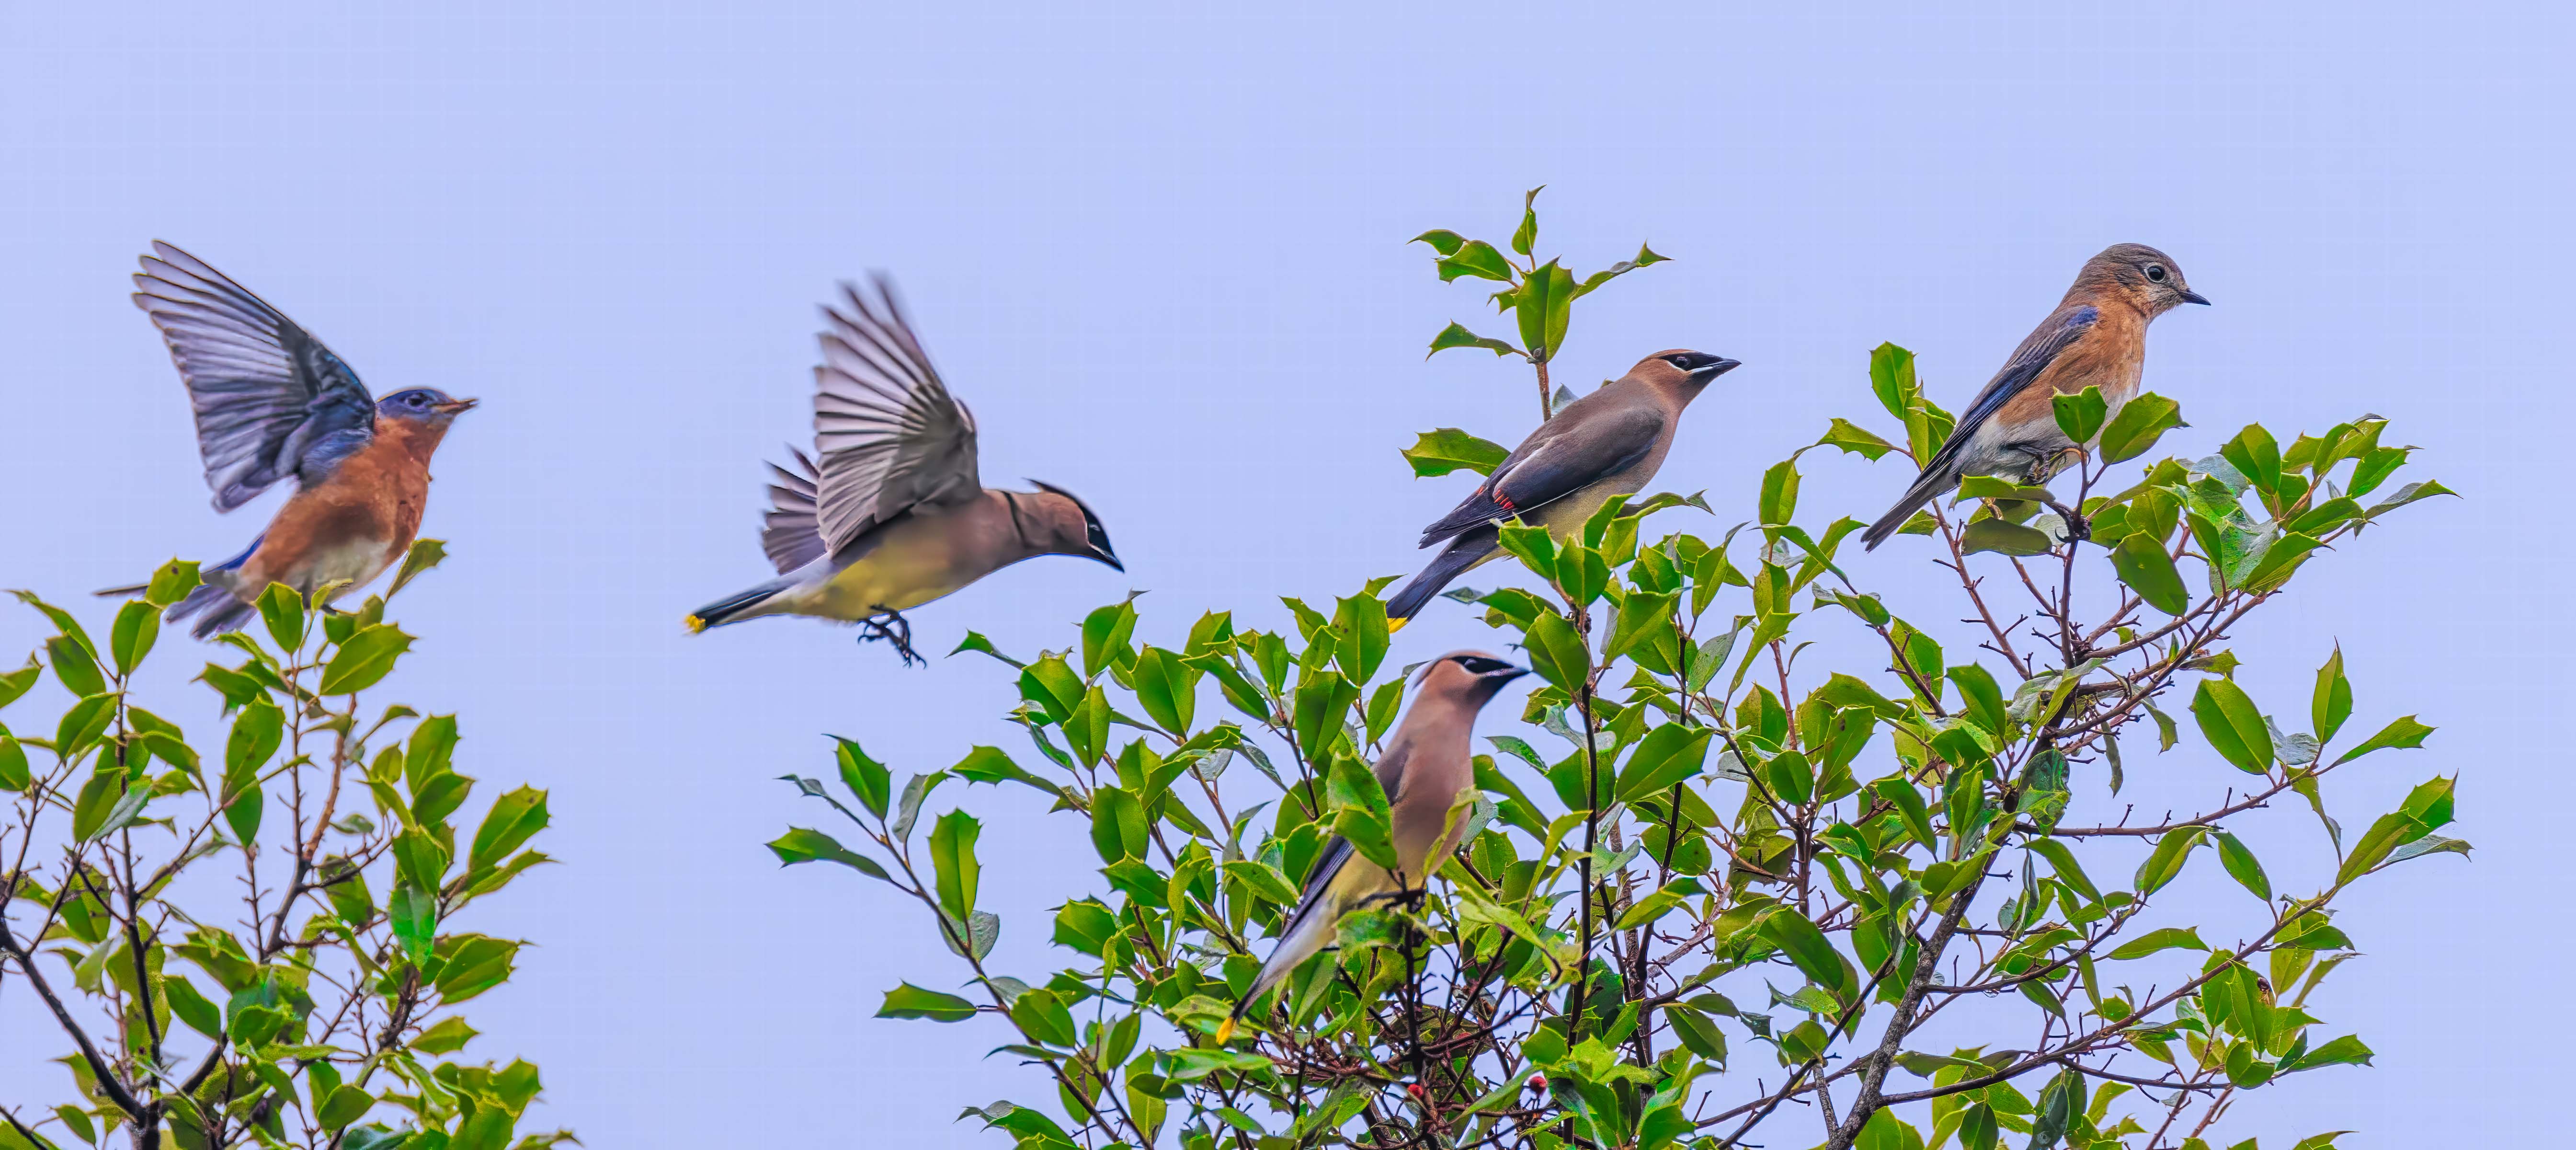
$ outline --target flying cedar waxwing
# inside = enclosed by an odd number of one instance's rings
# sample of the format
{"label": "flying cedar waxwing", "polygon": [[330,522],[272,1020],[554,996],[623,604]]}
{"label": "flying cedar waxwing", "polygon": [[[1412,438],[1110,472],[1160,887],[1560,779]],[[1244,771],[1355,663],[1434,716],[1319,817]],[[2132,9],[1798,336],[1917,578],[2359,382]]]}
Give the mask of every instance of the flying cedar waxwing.
{"label": "flying cedar waxwing", "polygon": [[875,306],[845,283],[846,313],[828,306],[814,405],[817,460],[791,448],[798,471],[773,465],[772,508],[765,514],[762,544],[779,577],[699,609],[684,620],[691,632],[768,615],[802,615],[863,624],[867,639],[887,639],[907,662],[917,662],[902,611],[948,595],[1002,568],[1043,554],[1085,557],[1124,571],[1097,516],[1069,491],[1036,481],[1036,493],[993,489],[980,485],[973,416],[945,387],[905,318],[886,278],[877,275]]}
{"label": "flying cedar waxwing", "polygon": [[2188,286],[2178,265],[2166,254],[2141,244],[2117,244],[2089,259],[2059,305],[2023,342],[1956,423],[1950,435],[1895,506],[1862,533],[1865,549],[1874,550],[1928,503],[1970,475],[2005,475],[2025,484],[2042,485],[2081,454],[2054,419],[2053,397],[2098,388],[2114,413],[2139,391],[2146,334],[2152,320],[2179,305],[2210,303]]}
{"label": "flying cedar waxwing", "polygon": [[1391,836],[1401,874],[1392,873],[1359,855],[1347,840],[1337,836],[1327,843],[1308,872],[1299,903],[1288,916],[1273,952],[1216,1036],[1219,1043],[1229,1040],[1240,1019],[1254,1002],[1334,940],[1339,917],[1374,900],[1420,892],[1458,844],[1448,818],[1459,797],[1474,787],[1471,739],[1476,716],[1504,685],[1529,672],[1485,653],[1464,650],[1439,657],[1422,670],[1412,706],[1385,745],[1374,773],[1389,797]]}
{"label": "flying cedar waxwing", "polygon": [[1569,537],[1612,495],[1634,495],[1652,480],[1669,450],[1683,410],[1710,381],[1740,365],[1736,360],[1677,348],[1640,360],[1626,375],[1564,406],[1514,450],[1462,504],[1424,530],[1419,547],[1449,540],[1449,545],[1387,602],[1390,629],[1398,629],[1457,576],[1501,555],[1496,524],[1516,518]]}

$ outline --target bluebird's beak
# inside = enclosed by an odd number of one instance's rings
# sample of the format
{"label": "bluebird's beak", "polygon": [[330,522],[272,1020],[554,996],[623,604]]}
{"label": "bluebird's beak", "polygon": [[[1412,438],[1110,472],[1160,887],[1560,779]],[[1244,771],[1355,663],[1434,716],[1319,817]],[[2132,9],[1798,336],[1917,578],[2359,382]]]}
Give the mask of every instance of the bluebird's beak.
{"label": "bluebird's beak", "polygon": [[453,416],[475,408],[479,405],[479,399],[465,398],[432,405],[432,410],[441,415]]}
{"label": "bluebird's beak", "polygon": [[2211,302],[2208,299],[2196,292],[2185,288],[2178,293],[2179,297],[2186,302],[2194,304],[2207,305]]}

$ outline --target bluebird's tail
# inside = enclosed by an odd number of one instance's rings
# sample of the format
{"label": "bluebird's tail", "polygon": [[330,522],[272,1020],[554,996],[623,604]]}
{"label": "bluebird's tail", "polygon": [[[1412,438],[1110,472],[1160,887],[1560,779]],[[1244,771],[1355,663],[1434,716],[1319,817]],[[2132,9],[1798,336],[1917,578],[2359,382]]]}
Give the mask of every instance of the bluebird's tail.
{"label": "bluebird's tail", "polygon": [[1958,482],[1958,477],[1936,457],[1935,466],[1924,471],[1890,510],[1867,528],[1862,535],[1866,550],[1873,550],[1892,535],[1920,509]]}
{"label": "bluebird's tail", "polygon": [[242,629],[255,614],[255,608],[241,600],[228,588],[209,582],[198,587],[168,611],[167,618],[175,622],[195,614],[197,621],[191,630],[193,636],[202,640],[219,634]]}
{"label": "bluebird's tail", "polygon": [[1496,531],[1488,527],[1459,535],[1421,571],[1390,598],[1386,609],[1391,630],[1399,628],[1422,609],[1457,576],[1493,555],[1498,545]]}
{"label": "bluebird's tail", "polygon": [[704,606],[687,616],[684,623],[690,633],[694,634],[759,614],[756,609],[786,588],[782,582],[762,585]]}

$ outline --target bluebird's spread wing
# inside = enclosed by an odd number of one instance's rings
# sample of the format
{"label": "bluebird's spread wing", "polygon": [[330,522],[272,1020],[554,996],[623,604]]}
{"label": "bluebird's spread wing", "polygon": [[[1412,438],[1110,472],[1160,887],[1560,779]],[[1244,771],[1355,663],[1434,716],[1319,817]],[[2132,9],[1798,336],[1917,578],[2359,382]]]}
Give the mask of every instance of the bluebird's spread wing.
{"label": "bluebird's spread wing", "polygon": [[980,494],[973,416],[946,390],[895,301],[887,279],[874,277],[878,301],[873,306],[854,286],[843,286],[848,311],[825,307],[829,328],[820,336],[825,362],[816,369],[815,424],[819,471],[816,518],[824,544],[834,551],[917,505],[954,503]]}
{"label": "bluebird's spread wing", "polygon": [[373,437],[373,400],[354,372],[328,348],[274,308],[215,269],[172,245],[155,241],[154,255],[142,257],[133,298],[159,328],[189,391],[208,481],[218,510],[229,512],[290,475],[303,485],[313,484]]}
{"label": "bluebird's spread wing", "polygon": [[827,550],[820,531],[817,515],[817,467],[811,458],[803,451],[789,447],[797,470],[771,464],[776,482],[769,487],[773,506],[764,516],[762,535],[763,549],[778,572],[782,575],[800,568],[823,556]]}
{"label": "bluebird's spread wing", "polygon": [[1666,421],[1652,406],[1634,405],[1604,410],[1598,417],[1566,421],[1569,425],[1553,432],[1546,425],[1514,451],[1466,501],[1424,530],[1419,546],[1427,547],[1485,523],[1527,513],[1632,466],[1651,451]]}

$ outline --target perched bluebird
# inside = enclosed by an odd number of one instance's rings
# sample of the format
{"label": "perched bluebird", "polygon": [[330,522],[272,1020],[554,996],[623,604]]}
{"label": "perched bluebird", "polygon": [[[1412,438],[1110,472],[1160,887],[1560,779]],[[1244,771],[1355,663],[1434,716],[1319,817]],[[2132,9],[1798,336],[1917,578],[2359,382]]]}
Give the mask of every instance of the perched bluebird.
{"label": "perched bluebird", "polygon": [[772,508],[765,514],[762,545],[779,577],[698,609],[684,620],[691,632],[767,615],[800,615],[862,624],[868,639],[886,639],[907,662],[917,662],[902,611],[939,599],[1009,565],[1041,555],[1076,555],[1124,571],[1096,514],[1068,491],[1035,481],[1036,493],[986,488],[980,483],[973,416],[948,391],[913,332],[884,276],[876,276],[876,303],[843,284],[847,311],[826,306],[814,400],[815,457],[793,449],[796,471],[773,464]]}
{"label": "perched bluebird", "polygon": [[2141,244],[2117,244],[2088,260],[2057,308],[2023,342],[1956,423],[1952,433],[1896,505],[1862,534],[1869,550],[1877,547],[1919,509],[1969,475],[2002,475],[2027,484],[2043,484],[2083,453],[2056,424],[2052,397],[2098,388],[2114,413],[2140,389],[2146,329],[2154,318],[2184,303],[2207,304],[2208,300],[2189,288],[2180,268],[2164,253]]}
{"label": "perched bluebird", "polygon": [[[155,241],[154,254],[142,257],[133,300],[160,329],[188,391],[216,510],[231,512],[280,481],[293,478],[297,489],[245,552],[200,573],[205,584],[170,609],[170,619],[198,616],[193,632],[199,639],[241,627],[253,616],[256,597],[270,583],[282,583],[309,597],[327,584],[347,581],[332,597],[365,585],[406,554],[419,529],[430,485],[429,463],[453,419],[479,402],[420,387],[374,400],[349,365],[286,316],[214,268],[170,244]],[[125,587],[101,595],[131,594]]]}
{"label": "perched bluebird", "polygon": [[1641,359],[1626,375],[1566,405],[1527,437],[1462,504],[1424,530],[1419,547],[1450,541],[1448,546],[1388,600],[1391,629],[1401,627],[1458,575],[1501,555],[1495,524],[1517,518],[1565,536],[1575,532],[1612,494],[1635,494],[1651,481],[1671,447],[1683,409],[1714,379],[1740,365],[1737,360],[1676,348]]}
{"label": "perched bluebird", "polygon": [[1374,772],[1389,798],[1390,836],[1400,874],[1359,856],[1350,841],[1336,835],[1323,848],[1309,870],[1299,902],[1283,923],[1277,944],[1216,1036],[1223,1043],[1253,1003],[1335,939],[1337,922],[1344,913],[1378,901],[1410,896],[1423,890],[1457,844],[1458,826],[1448,818],[1459,797],[1474,788],[1472,730],[1480,711],[1509,682],[1529,672],[1482,652],[1460,651],[1439,657],[1420,672],[1413,704],[1387,742]]}

